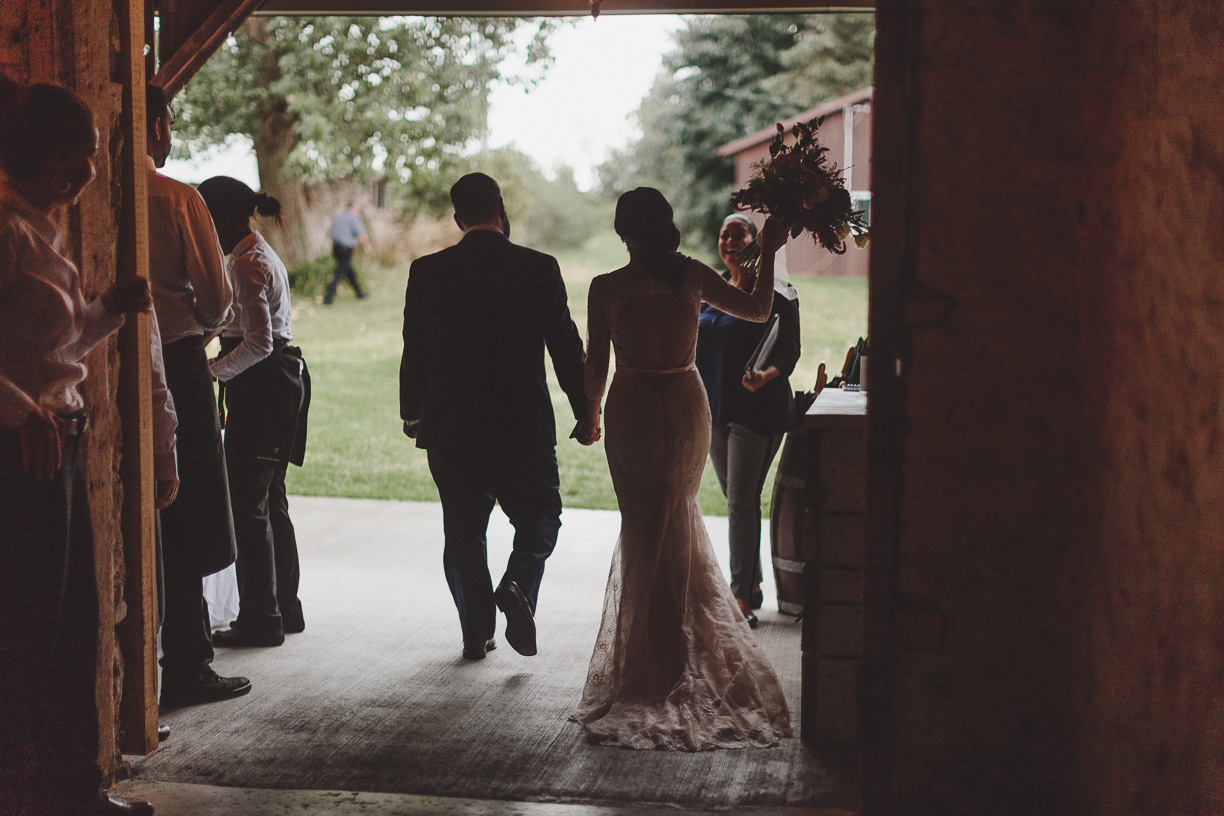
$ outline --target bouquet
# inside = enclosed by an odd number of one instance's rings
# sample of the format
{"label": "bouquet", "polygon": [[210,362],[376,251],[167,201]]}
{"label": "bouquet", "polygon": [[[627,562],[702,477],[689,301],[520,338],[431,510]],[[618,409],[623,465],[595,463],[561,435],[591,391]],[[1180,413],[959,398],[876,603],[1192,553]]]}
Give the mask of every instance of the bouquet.
{"label": "bouquet", "polygon": [[[826,158],[828,148],[817,142],[816,133],[822,120],[818,118],[805,123],[796,123],[791,130],[796,142],[785,144],[786,131],[781,123],[777,124],[777,133],[769,147],[770,159],[754,165],[754,173],[745,186],[731,197],[731,204],[737,210],[756,211],[775,218],[788,228],[793,239],[805,231],[812,233],[814,241],[835,255],[846,252],[846,239],[852,236],[857,247],[864,247],[869,241],[869,230],[863,219],[864,211],[854,209],[840,169]],[[754,273],[759,266],[760,246],[755,241],[737,254],[741,264]]]}

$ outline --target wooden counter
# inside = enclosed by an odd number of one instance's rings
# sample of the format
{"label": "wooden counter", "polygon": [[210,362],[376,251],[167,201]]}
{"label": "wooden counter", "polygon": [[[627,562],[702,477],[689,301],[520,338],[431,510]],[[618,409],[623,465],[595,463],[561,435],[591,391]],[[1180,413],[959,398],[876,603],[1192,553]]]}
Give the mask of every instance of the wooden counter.
{"label": "wooden counter", "polygon": [[862,663],[865,544],[867,394],[837,389],[824,389],[804,416],[804,482],[803,657],[801,737],[806,741],[844,743],[858,740],[858,676]]}

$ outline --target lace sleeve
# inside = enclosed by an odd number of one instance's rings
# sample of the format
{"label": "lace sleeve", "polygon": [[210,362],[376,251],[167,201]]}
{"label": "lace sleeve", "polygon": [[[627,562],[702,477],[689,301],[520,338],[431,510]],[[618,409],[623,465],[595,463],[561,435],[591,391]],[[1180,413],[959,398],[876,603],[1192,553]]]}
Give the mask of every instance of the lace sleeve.
{"label": "lace sleeve", "polygon": [[719,310],[735,317],[753,322],[764,322],[770,315],[773,296],[772,268],[765,270],[764,264],[751,293],[745,292],[727,281],[714,270],[704,264],[694,260],[693,264],[697,268],[702,300]]}
{"label": "lace sleeve", "polygon": [[602,288],[600,276],[591,281],[587,304],[588,313],[587,322],[588,337],[584,376],[585,392],[589,401],[598,402],[604,393],[609,365],[611,336],[608,318],[600,292]]}

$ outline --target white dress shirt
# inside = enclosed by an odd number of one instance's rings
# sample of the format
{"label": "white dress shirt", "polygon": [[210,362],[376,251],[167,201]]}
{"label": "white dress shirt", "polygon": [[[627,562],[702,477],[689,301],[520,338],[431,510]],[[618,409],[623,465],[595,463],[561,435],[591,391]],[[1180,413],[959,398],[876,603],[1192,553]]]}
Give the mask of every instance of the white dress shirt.
{"label": "white dress shirt", "polygon": [[37,404],[60,415],[83,409],[84,405],[78,386],[87,374],[81,360],[95,345],[122,326],[126,316],[108,314],[99,299],[85,303],[76,266],[59,253],[61,233],[52,221],[0,181],[0,426],[12,429],[19,427]]}
{"label": "white dress shirt", "polygon": [[233,296],[225,271],[224,258],[211,217],[201,197],[192,187],[157,173],[152,158],[148,156],[148,187],[150,283],[163,341],[168,343],[194,335],[211,336],[226,323]]}
{"label": "white dress shirt", "polygon": [[258,231],[254,231],[235,246],[229,259],[229,274],[236,297],[235,318],[222,331],[222,337],[241,337],[241,343],[225,356],[210,363],[211,372],[218,380],[227,381],[272,354],[274,340],[291,341],[291,304],[287,271],[283,262]]}

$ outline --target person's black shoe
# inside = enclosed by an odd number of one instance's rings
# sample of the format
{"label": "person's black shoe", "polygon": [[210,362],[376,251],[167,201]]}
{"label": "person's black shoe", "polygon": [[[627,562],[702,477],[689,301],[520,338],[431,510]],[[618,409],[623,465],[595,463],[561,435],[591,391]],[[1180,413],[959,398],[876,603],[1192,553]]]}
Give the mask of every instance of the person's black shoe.
{"label": "person's black shoe", "polygon": [[515,581],[507,581],[494,594],[495,605],[506,615],[505,639],[521,655],[532,656],[537,654],[536,635],[533,607],[522,590]]}
{"label": "person's black shoe", "polygon": [[284,643],[285,635],[284,631],[266,632],[253,631],[246,628],[229,628],[231,629],[217,631],[212,634],[212,642],[215,647],[234,648],[257,647],[272,647],[279,646]]}
{"label": "person's black shoe", "polygon": [[479,641],[465,642],[464,645],[462,655],[465,660],[474,661],[483,660],[488,652],[496,649],[496,640],[491,638],[486,641]]}
{"label": "person's black shoe", "polygon": [[368,291],[364,291],[357,294],[357,298],[362,300],[366,299],[370,296]]}
{"label": "person's black shoe", "polygon": [[760,610],[763,606],[763,591],[759,585],[753,589],[750,600],[750,607],[754,610]]}
{"label": "person's black shoe", "polygon": [[184,680],[164,681],[159,704],[165,707],[179,707],[196,704],[221,701],[245,695],[251,691],[251,681],[244,677],[221,677],[207,666],[195,680]]}
{"label": "person's black shoe", "polygon": [[170,737],[171,729],[169,725],[159,723],[157,727],[157,735],[159,743],[164,742]]}

